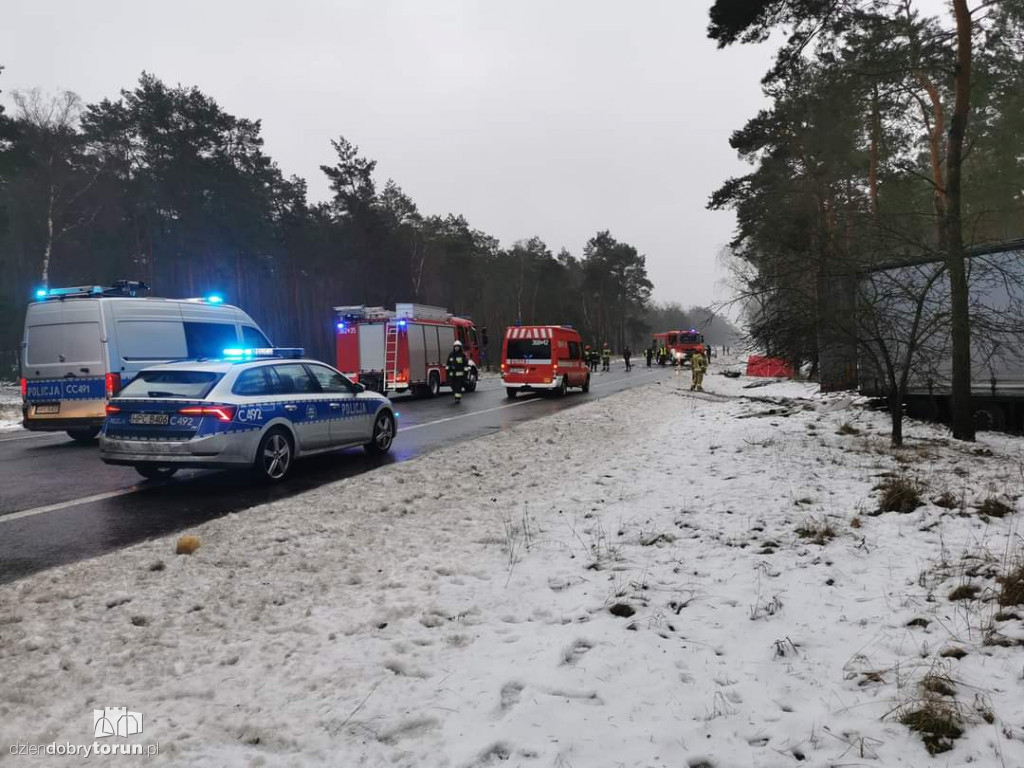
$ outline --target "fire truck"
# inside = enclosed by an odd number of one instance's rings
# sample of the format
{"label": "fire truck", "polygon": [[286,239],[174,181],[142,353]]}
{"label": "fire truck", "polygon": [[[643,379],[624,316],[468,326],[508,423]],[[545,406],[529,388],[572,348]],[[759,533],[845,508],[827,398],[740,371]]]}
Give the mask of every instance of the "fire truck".
{"label": "fire truck", "polygon": [[394,310],[358,305],[335,307],[337,368],[354,381],[382,394],[411,392],[423,396],[437,396],[442,386],[449,386],[445,364],[456,339],[460,341],[472,364],[463,388],[468,392],[476,390],[481,346],[486,345],[486,329],[477,330],[471,319],[452,315],[443,308],[411,303],[397,303]]}
{"label": "fire truck", "polygon": [[666,348],[668,352],[667,363],[673,365],[683,365],[687,363],[695,352],[700,351],[709,358],[709,347],[703,335],[694,328],[689,331],[676,330],[653,334],[653,343],[656,355],[659,349]]}

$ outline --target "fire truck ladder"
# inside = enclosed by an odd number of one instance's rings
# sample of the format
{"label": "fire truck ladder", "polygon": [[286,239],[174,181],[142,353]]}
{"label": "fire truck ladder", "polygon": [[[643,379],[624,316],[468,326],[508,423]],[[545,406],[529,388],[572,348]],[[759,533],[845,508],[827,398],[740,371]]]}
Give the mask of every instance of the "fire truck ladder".
{"label": "fire truck ladder", "polygon": [[389,381],[393,384],[398,379],[398,328],[396,324],[389,322],[386,326],[385,349],[385,366],[383,386],[383,391],[387,393]]}

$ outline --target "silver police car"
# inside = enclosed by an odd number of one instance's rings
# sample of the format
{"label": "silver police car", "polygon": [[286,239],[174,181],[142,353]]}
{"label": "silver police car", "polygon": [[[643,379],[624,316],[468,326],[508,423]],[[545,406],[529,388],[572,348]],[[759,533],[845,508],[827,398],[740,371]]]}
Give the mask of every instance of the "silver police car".
{"label": "silver police car", "polygon": [[192,361],[165,364],[144,369],[108,403],[106,421],[100,436],[100,456],[106,464],[134,466],[146,479],[168,477],[181,468],[229,468],[252,467],[267,481],[279,482],[287,476],[296,458],[361,445],[372,455],[388,452],[397,433],[395,413],[388,399],[348,380],[344,375],[324,363],[304,358],[303,349],[245,349],[226,349],[222,360]]}

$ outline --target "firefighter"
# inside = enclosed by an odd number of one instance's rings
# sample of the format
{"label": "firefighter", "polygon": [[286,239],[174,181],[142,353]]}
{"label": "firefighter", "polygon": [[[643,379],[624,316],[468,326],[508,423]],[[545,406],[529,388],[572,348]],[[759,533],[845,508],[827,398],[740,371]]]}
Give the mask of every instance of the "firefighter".
{"label": "firefighter", "polygon": [[586,365],[588,369],[593,370],[593,355],[592,350],[589,344],[585,346],[583,360]]}
{"label": "firefighter", "polygon": [[590,369],[592,372],[596,372],[600,358],[600,352],[595,348],[591,349],[590,362]]}
{"label": "firefighter", "polygon": [[708,366],[707,360],[702,350],[698,349],[693,355],[691,359],[692,377],[691,391],[696,391],[703,392],[702,384],[704,375]]}
{"label": "firefighter", "polygon": [[625,369],[628,372],[632,370],[631,359],[632,353],[629,347],[625,346],[622,353],[624,359]]}
{"label": "firefighter", "polygon": [[469,360],[463,351],[461,342],[457,338],[453,345],[452,352],[449,354],[446,365],[448,380],[454,394],[456,403],[460,403],[462,398],[462,393],[469,365]]}
{"label": "firefighter", "polygon": [[610,372],[610,365],[612,352],[607,342],[605,342],[601,351],[602,371],[605,372]]}
{"label": "firefighter", "polygon": [[654,355],[654,351],[653,347],[649,345],[644,351],[644,354],[646,362],[646,367],[652,367],[652,362]]}

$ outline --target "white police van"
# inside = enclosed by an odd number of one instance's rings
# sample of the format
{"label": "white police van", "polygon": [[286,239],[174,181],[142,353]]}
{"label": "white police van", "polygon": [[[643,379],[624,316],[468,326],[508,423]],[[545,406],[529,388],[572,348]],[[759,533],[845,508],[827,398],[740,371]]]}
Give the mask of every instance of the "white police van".
{"label": "white police van", "polygon": [[148,288],[143,283],[121,280],[110,286],[80,286],[36,291],[36,301],[28,305],[21,353],[23,426],[29,430],[65,431],[77,441],[93,441],[104,423],[106,402],[146,367],[166,361],[219,356],[225,347],[267,347],[271,345],[255,321],[239,308],[225,304],[219,294],[190,300],[138,296]]}

